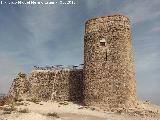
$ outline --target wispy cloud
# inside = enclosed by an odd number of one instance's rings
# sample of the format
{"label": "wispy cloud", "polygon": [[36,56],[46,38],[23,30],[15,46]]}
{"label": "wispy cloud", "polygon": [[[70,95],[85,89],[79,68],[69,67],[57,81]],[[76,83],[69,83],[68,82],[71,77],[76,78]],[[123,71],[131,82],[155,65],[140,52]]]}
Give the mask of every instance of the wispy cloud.
{"label": "wispy cloud", "polygon": [[152,33],[160,33],[160,26],[156,26],[154,27],[149,31]]}
{"label": "wispy cloud", "polygon": [[91,0],[86,0],[85,2],[88,9],[94,9],[99,7],[100,6],[105,4],[106,5],[112,2],[110,1],[112,0],[93,0],[95,1]]}
{"label": "wispy cloud", "polygon": [[[63,11],[61,7],[56,5],[54,6],[38,6],[30,7],[26,6],[23,10],[24,14],[24,18],[23,20],[25,24],[26,29],[31,33],[30,39],[28,39],[28,44],[27,42],[28,47],[32,52],[32,57],[36,59],[35,60],[39,62],[39,64],[49,63],[52,61],[48,59],[50,58],[50,56],[55,53],[55,50],[52,49],[47,46],[48,43],[51,42],[53,47],[57,48],[56,47],[60,44],[60,41],[64,42],[65,38],[64,39],[62,34],[61,38],[62,36],[62,39],[58,39],[56,33],[60,34],[61,30],[65,37],[65,33],[63,30],[71,19],[69,16],[69,11]],[[53,52],[50,51],[54,50],[53,51]]]}
{"label": "wispy cloud", "polygon": [[154,20],[159,17],[160,17],[160,9],[159,4],[160,6],[160,1],[158,0],[152,0],[154,1],[148,0],[143,1],[141,0],[137,0],[131,1],[132,0],[128,1],[125,5],[124,8],[120,9],[120,12],[124,13],[129,16],[130,16],[130,19],[131,17],[133,23],[136,23],[149,20],[153,21]]}

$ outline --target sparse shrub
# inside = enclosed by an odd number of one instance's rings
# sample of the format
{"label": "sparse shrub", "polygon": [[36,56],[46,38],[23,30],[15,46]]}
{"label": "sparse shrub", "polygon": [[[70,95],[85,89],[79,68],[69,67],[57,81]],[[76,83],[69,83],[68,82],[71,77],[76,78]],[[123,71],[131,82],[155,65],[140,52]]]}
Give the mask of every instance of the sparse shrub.
{"label": "sparse shrub", "polygon": [[27,100],[26,98],[26,101],[30,101],[32,100],[28,98]]}
{"label": "sparse shrub", "polygon": [[60,117],[57,113],[53,112],[55,113],[48,113],[47,116],[58,118],[60,118]]}
{"label": "sparse shrub", "polygon": [[89,109],[89,106],[84,106],[85,109]]}
{"label": "sparse shrub", "polygon": [[3,111],[12,111],[10,107],[5,107],[4,106]]}
{"label": "sparse shrub", "polygon": [[61,102],[58,104],[63,105],[68,105],[70,103],[66,102]]}
{"label": "sparse shrub", "polygon": [[115,112],[118,114],[122,114],[123,112],[123,110],[121,109],[119,109]]}
{"label": "sparse shrub", "polygon": [[84,107],[80,107],[77,109],[84,109]]}
{"label": "sparse shrub", "polygon": [[3,108],[4,107],[0,106],[0,110],[3,110]]}
{"label": "sparse shrub", "polygon": [[13,102],[10,106],[10,107],[12,111],[16,111],[15,104]]}
{"label": "sparse shrub", "polygon": [[3,114],[11,114],[13,112],[11,111],[16,111],[16,109],[14,105],[14,104],[9,105],[11,106],[7,106],[3,107]]}
{"label": "sparse shrub", "polygon": [[90,109],[93,111],[96,109],[92,107]]}
{"label": "sparse shrub", "polygon": [[24,113],[29,113],[29,112],[28,108],[23,108],[25,109],[21,109],[17,112]]}
{"label": "sparse shrub", "polygon": [[15,102],[20,102],[25,101],[21,98],[19,99],[15,99]]}
{"label": "sparse shrub", "polygon": [[109,111],[114,112],[115,112],[115,109],[112,109]]}
{"label": "sparse shrub", "polygon": [[14,105],[13,104],[9,106],[3,108],[3,111],[16,111],[16,109]]}
{"label": "sparse shrub", "polygon": [[35,98],[30,99],[30,102],[33,102],[37,104],[40,102],[37,98],[33,97]]}
{"label": "sparse shrub", "polygon": [[24,103],[22,102],[16,102],[15,105],[17,106],[24,105]]}
{"label": "sparse shrub", "polygon": [[3,114],[11,114],[13,112],[9,111],[3,111]]}

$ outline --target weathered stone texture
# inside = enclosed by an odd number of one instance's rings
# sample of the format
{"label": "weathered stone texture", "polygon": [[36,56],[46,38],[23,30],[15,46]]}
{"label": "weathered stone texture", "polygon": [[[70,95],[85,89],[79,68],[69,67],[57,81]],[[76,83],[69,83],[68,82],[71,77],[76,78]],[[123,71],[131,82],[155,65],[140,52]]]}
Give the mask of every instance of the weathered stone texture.
{"label": "weathered stone texture", "polygon": [[49,71],[45,70],[43,71],[37,70],[33,71],[30,78],[31,88],[31,94],[32,98],[33,96],[40,100],[44,100],[45,101],[49,100],[56,101],[75,101],[80,102],[83,98],[82,85],[83,87],[83,70],[79,69],[75,69],[77,70],[55,70]]}
{"label": "weathered stone texture", "polygon": [[29,96],[29,87],[30,85],[28,80],[27,79],[27,75],[23,73],[19,73],[16,79],[15,78],[12,84],[9,92],[9,96],[11,96],[15,99],[20,99],[26,97],[28,94]]}
{"label": "weathered stone texture", "polygon": [[124,16],[118,15],[113,16],[101,17],[89,20],[86,23],[84,42],[84,83],[85,87],[84,92],[84,103],[87,105],[102,107],[110,108],[127,107],[133,107],[136,103],[136,93],[135,74],[134,70],[132,50],[131,37],[131,33],[130,22],[128,18]]}
{"label": "weathered stone texture", "polygon": [[87,105],[94,106],[111,109],[122,108],[128,108],[133,107],[137,104],[135,75],[133,61],[132,47],[131,38],[131,33],[130,22],[128,18],[124,16],[120,15],[115,15],[113,16],[101,17],[89,20],[86,23],[85,35],[84,40],[84,68],[80,69],[76,69],[76,66],[72,67],[75,69],[66,69],[59,67],[62,65],[58,65],[58,69],[54,67],[48,67],[40,69],[39,67],[34,67],[37,69],[32,71],[31,75],[28,82],[26,75],[21,73],[17,75],[19,76],[13,82],[10,94],[11,95],[16,98],[21,98],[27,92],[32,98],[36,98],[39,100],[46,101],[50,100],[55,101],[75,101],[83,103]]}

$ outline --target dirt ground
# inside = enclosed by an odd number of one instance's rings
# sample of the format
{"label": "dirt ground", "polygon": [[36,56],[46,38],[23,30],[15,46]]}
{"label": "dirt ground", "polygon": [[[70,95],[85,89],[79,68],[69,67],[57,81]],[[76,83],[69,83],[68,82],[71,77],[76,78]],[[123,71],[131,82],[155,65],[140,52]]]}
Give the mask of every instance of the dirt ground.
{"label": "dirt ground", "polygon": [[[12,104],[12,108],[17,108],[15,109],[10,111],[6,108],[10,108],[10,106],[4,106],[2,111],[1,109],[0,112],[0,120],[160,120],[160,114],[151,117],[135,115],[129,115],[125,113],[121,113],[105,112],[103,110],[97,109],[88,108],[81,106],[80,105],[68,102],[59,102],[61,103],[55,102],[39,102],[33,103],[35,102],[22,101],[22,102],[14,104],[14,107]],[[158,106],[152,106],[155,108],[159,110],[160,110]],[[11,113],[6,113],[9,111]]]}

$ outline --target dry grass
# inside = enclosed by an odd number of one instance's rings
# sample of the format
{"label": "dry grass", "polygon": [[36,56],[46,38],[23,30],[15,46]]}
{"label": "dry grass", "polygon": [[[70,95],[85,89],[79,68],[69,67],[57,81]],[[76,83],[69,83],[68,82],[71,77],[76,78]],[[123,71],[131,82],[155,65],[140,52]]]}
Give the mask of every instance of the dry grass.
{"label": "dry grass", "polygon": [[27,108],[23,108],[25,109],[21,109],[17,112],[24,113],[29,113],[29,109]]}
{"label": "dry grass", "polygon": [[15,102],[20,102],[24,101],[22,98],[20,99],[15,99]]}
{"label": "dry grass", "polygon": [[24,105],[24,103],[22,102],[16,102],[15,105],[17,106]]}
{"label": "dry grass", "polygon": [[68,105],[70,103],[66,102],[61,102],[58,104],[63,105]]}
{"label": "dry grass", "polygon": [[0,110],[3,110],[3,108],[4,107],[0,106]]}
{"label": "dry grass", "polygon": [[11,104],[11,105],[3,107],[3,114],[11,114],[13,112],[11,111],[16,111],[17,110],[14,105],[15,104]]}
{"label": "dry grass", "polygon": [[3,114],[11,114],[13,112],[11,111],[3,111]]}
{"label": "dry grass", "polygon": [[60,118],[60,117],[57,113],[53,112],[55,113],[47,113],[47,116],[58,118]]}
{"label": "dry grass", "polygon": [[30,98],[32,99],[27,99],[27,101],[33,102],[37,104],[40,102],[42,102],[36,98]]}
{"label": "dry grass", "polygon": [[4,107],[3,106],[3,111],[16,111],[17,110],[13,104],[12,105]]}

